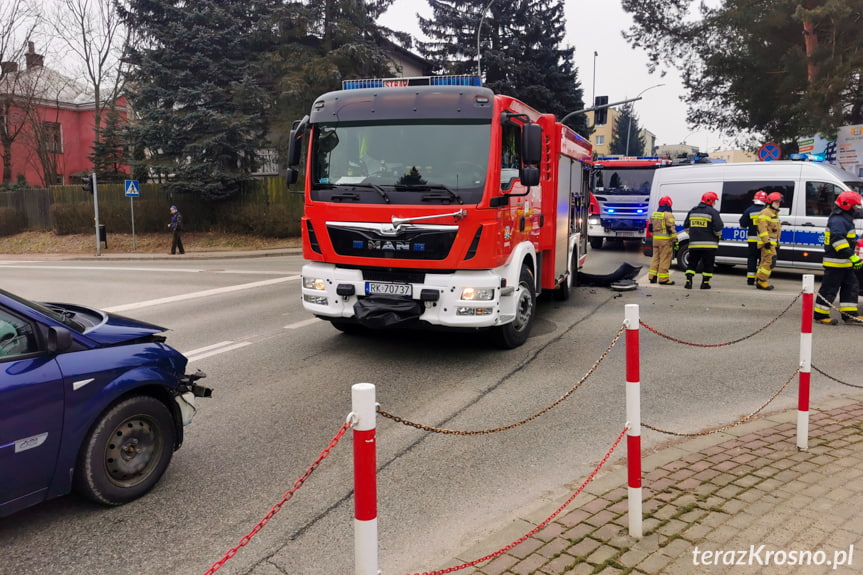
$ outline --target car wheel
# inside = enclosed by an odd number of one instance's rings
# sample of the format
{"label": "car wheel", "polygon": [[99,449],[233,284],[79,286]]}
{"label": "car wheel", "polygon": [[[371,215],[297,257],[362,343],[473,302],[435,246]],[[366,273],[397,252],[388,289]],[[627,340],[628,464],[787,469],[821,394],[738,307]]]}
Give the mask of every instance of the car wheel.
{"label": "car wheel", "polygon": [[689,261],[689,252],[688,245],[681,245],[678,250],[676,254],[677,266],[679,270],[685,272],[687,269]]}
{"label": "car wheel", "polygon": [[493,329],[493,340],[496,345],[504,349],[513,349],[523,344],[529,336],[535,315],[536,295],[534,276],[529,266],[523,265],[520,274],[519,287],[515,295],[517,299],[515,317],[513,321]]}
{"label": "car wheel", "polygon": [[598,250],[602,247],[604,238],[600,237],[592,237],[594,238],[589,238],[589,242],[592,249]]}
{"label": "car wheel", "polygon": [[174,421],[168,407],[157,399],[147,396],[134,396],[120,402],[101,415],[88,434],[80,451],[75,472],[74,485],[77,492],[96,502],[113,506],[125,504],[147,493],[159,480],[170,463],[174,451],[175,433]]}

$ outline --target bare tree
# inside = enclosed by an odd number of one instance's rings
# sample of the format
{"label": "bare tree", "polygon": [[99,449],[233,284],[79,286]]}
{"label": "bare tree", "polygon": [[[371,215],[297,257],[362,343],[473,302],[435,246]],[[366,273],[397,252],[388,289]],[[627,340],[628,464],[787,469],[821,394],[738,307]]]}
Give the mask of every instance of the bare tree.
{"label": "bare tree", "polygon": [[39,23],[38,12],[35,5],[28,0],[4,0],[0,5],[0,118],[0,146],[2,146],[2,184],[12,183],[12,146],[27,126],[28,109],[33,96],[30,84],[23,82],[24,78],[18,69],[25,50]]}
{"label": "bare tree", "polygon": [[79,77],[86,77],[95,99],[94,141],[98,142],[102,126],[102,116],[104,111],[111,106],[121,93],[125,77],[123,57],[130,41],[130,34],[119,17],[115,0],[56,0],[55,9],[50,17],[50,28],[75,60],[74,66]]}

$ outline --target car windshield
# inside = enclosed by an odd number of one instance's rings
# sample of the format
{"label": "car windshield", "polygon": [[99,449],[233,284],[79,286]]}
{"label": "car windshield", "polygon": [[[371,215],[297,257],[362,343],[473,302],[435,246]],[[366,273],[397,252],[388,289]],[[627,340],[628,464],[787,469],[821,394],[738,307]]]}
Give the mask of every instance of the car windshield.
{"label": "car windshield", "polygon": [[85,327],[79,322],[74,320],[75,313],[64,310],[53,306],[49,307],[26,299],[4,290],[0,289],[0,293],[5,296],[42,314],[55,320],[80,333],[84,333]]}
{"label": "car windshield", "polygon": [[488,168],[491,126],[488,121],[455,122],[450,121],[419,123],[362,123],[318,124],[314,132],[313,153],[312,199],[323,201],[355,201],[365,203],[477,203],[481,200]]}
{"label": "car windshield", "polygon": [[607,195],[649,195],[655,170],[639,168],[632,169],[612,168],[597,171],[596,176],[594,193],[601,193]]}

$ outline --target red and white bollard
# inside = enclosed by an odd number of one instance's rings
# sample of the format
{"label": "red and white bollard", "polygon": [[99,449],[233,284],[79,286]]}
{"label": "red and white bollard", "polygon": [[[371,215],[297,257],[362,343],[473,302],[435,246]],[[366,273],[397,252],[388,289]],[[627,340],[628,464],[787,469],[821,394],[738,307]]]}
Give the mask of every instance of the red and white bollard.
{"label": "red and white bollard", "polygon": [[376,478],[376,410],[375,385],[368,383],[360,383],[352,386],[352,414],[356,421],[353,432],[355,511],[355,575],[378,575],[377,497]]}
{"label": "red and white bollard", "polygon": [[640,539],[643,535],[642,520],[642,478],[641,445],[640,388],[639,306],[635,304],[627,304],[625,308],[626,344],[626,415],[629,428],[627,438],[628,496],[628,516],[630,536]]}
{"label": "red and white bollard", "polygon": [[798,398],[797,431],[797,446],[799,450],[808,450],[808,435],[812,344],[812,337],[814,297],[814,275],[808,274],[803,276],[803,286],[800,349],[800,364]]}

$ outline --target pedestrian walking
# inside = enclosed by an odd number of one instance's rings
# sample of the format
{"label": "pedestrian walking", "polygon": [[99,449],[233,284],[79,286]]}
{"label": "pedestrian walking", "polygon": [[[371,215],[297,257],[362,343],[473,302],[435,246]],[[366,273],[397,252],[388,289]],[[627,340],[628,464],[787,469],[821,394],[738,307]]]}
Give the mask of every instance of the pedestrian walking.
{"label": "pedestrian walking", "polygon": [[758,190],[754,195],[753,200],[753,204],[746,209],[739,219],[739,224],[742,228],[747,230],[747,285],[755,285],[757,268],[760,258],[760,250],[757,245],[758,227],[758,213],[763,209],[767,202],[767,193],[762,190]]}
{"label": "pedestrian walking", "polygon": [[778,192],[774,192],[768,195],[768,204],[758,215],[757,230],[758,228],[757,245],[760,251],[760,261],[756,276],[756,289],[771,290],[775,287],[768,282],[777,258],[781,234],[781,223],[779,217],[779,210],[784,196]]}
{"label": "pedestrian walking", "polygon": [[670,279],[669,270],[674,250],[674,246],[677,242],[677,234],[674,217],[672,213],[672,198],[665,196],[659,199],[658,210],[651,215],[650,223],[653,240],[653,253],[648,278],[650,283],[658,283],[662,285],[672,285],[676,283]]}
{"label": "pedestrian walking", "polygon": [[710,281],[713,275],[715,257],[723,227],[721,216],[714,206],[719,196],[714,192],[708,191],[702,195],[701,202],[690,210],[685,219],[683,227],[689,237],[689,257],[686,272],[686,278],[685,289],[692,289],[692,282],[700,263],[702,267],[701,276],[702,276],[701,289],[711,289]]}
{"label": "pedestrian walking", "polygon": [[176,206],[173,204],[170,208],[171,216],[171,222],[168,224],[168,228],[173,231],[173,236],[171,248],[171,254],[173,255],[185,253],[182,241],[183,224],[182,215],[178,210]]}
{"label": "pedestrian walking", "polygon": [[855,252],[857,236],[853,219],[863,217],[863,201],[860,194],[852,191],[844,191],[837,196],[834,207],[828,219],[824,237],[824,252],[822,263],[824,270],[820,287],[814,305],[814,320],[818,323],[829,325],[838,325],[838,320],[830,317],[830,308],[838,293],[840,315],[846,323],[863,325],[858,318],[858,299],[860,292],[859,282],[855,271],[863,267],[863,261]]}

